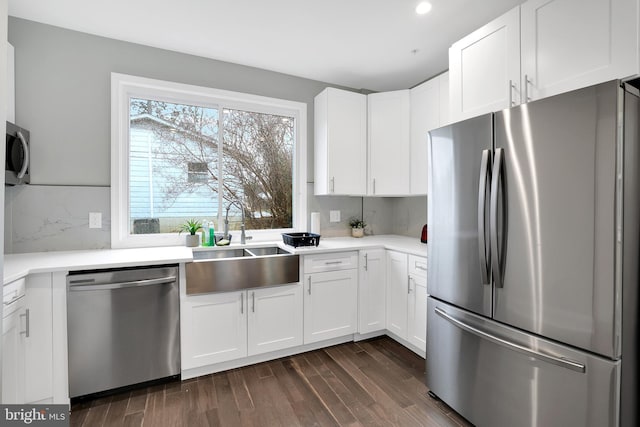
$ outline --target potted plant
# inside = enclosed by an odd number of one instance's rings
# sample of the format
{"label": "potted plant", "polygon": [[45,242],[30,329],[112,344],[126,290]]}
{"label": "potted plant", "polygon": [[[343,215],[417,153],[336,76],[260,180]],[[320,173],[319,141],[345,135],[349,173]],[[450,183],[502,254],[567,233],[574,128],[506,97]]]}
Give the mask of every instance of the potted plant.
{"label": "potted plant", "polygon": [[190,233],[186,237],[185,241],[187,247],[198,247],[200,242],[200,236],[195,234],[202,228],[202,223],[199,221],[194,219],[190,219],[181,225],[179,233],[185,232]]}
{"label": "potted plant", "polygon": [[365,221],[362,219],[356,218],[354,217],[350,219],[349,225],[351,226],[352,234],[353,237],[363,237],[364,233],[364,229],[367,225]]}

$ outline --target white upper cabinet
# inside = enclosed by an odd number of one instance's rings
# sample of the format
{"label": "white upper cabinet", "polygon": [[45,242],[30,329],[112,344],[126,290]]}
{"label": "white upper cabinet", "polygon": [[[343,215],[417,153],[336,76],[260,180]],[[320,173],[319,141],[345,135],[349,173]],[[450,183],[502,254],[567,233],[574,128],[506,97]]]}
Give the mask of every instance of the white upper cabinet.
{"label": "white upper cabinet", "polygon": [[610,80],[635,75],[639,72],[638,25],[638,0],[529,0],[452,45],[449,52],[451,104],[452,121],[456,121],[572,90]]}
{"label": "white upper cabinet", "polygon": [[440,122],[439,127],[447,125],[451,123],[450,92],[450,81],[449,72],[447,71],[438,77],[440,89],[439,101],[440,103]]}
{"label": "white upper cabinet", "polygon": [[368,95],[368,108],[369,176],[367,185],[368,195],[385,196],[407,195],[410,191],[410,93],[408,89],[396,91],[377,93]]}
{"label": "white upper cabinet", "polygon": [[327,88],[316,96],[314,102],[314,169],[315,173],[314,186],[315,195],[366,195],[366,184],[367,104],[367,96],[361,94],[333,88]]}
{"label": "white upper cabinet", "polygon": [[520,61],[520,8],[516,7],[495,20],[453,44],[449,51],[450,96],[452,121],[457,121],[508,107],[513,103],[519,103]]}
{"label": "white upper cabinet", "polygon": [[448,71],[415,87],[410,90],[410,195],[425,195],[427,191],[427,181],[428,177],[427,160],[428,131],[443,126],[449,122],[449,85]]}
{"label": "white upper cabinet", "polygon": [[531,99],[538,99],[613,79],[628,77],[638,72],[638,9],[637,0],[530,0],[521,5],[522,80],[523,95]]}
{"label": "white upper cabinet", "polygon": [[6,116],[6,120],[10,122],[15,123],[15,53],[14,48],[11,44],[7,43],[7,95]]}

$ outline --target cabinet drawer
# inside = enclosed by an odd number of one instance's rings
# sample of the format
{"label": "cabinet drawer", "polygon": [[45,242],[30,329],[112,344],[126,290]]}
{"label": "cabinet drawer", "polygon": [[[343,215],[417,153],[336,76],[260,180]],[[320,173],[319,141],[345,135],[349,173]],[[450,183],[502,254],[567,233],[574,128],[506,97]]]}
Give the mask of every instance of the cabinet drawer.
{"label": "cabinet drawer", "polygon": [[427,258],[413,255],[409,255],[409,260],[408,270],[409,274],[414,275],[425,277],[427,276]]}
{"label": "cabinet drawer", "polygon": [[356,269],[358,265],[358,252],[353,251],[351,252],[344,252],[310,255],[304,256],[304,270],[305,274],[320,272],[352,269]]}
{"label": "cabinet drawer", "polygon": [[17,310],[21,306],[15,303],[24,298],[26,286],[26,282],[25,278],[21,278],[8,284],[3,287],[3,303],[4,307],[3,316],[7,316]]}

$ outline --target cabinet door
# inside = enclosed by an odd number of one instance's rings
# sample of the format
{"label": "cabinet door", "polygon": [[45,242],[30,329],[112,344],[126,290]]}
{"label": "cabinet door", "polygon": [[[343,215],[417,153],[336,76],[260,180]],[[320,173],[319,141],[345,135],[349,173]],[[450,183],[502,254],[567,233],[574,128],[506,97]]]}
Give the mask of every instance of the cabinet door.
{"label": "cabinet door", "polygon": [[503,109],[519,103],[520,61],[520,8],[516,7],[510,11],[452,45],[449,51],[449,69],[451,110],[452,122]]}
{"label": "cabinet door", "polygon": [[248,316],[248,355],[254,355],[296,346],[303,344],[303,308],[302,285],[298,283],[293,285],[279,286],[270,288],[251,290],[247,292]]}
{"label": "cabinet door", "polygon": [[357,313],[357,269],[310,274],[305,275],[304,310],[304,343],[307,344],[324,340],[352,334],[356,331]]}
{"label": "cabinet door", "polygon": [[52,314],[52,277],[50,272],[42,274],[28,275],[26,282],[26,309],[28,310],[29,334],[25,339],[25,403],[46,402],[53,398],[53,359]]}
{"label": "cabinet door", "polygon": [[381,196],[388,195],[405,195],[409,193],[410,177],[409,165],[410,155],[410,97],[409,90],[376,93],[368,95],[368,117],[369,167],[368,194]]}
{"label": "cabinet door", "polygon": [[24,303],[19,301],[15,311],[3,318],[2,329],[3,333],[2,338],[2,404],[21,404],[25,403],[24,398],[25,372],[24,357],[24,336],[25,324],[24,318],[25,316]]}
{"label": "cabinet door", "polygon": [[409,292],[409,285],[407,265],[407,255],[402,253],[391,251],[387,251],[387,315],[386,317],[387,329],[402,339],[407,339],[407,304]]}
{"label": "cabinet door", "polygon": [[314,141],[315,165],[315,194],[320,195],[334,194],[339,195],[366,195],[366,165],[367,99],[365,95],[353,92],[331,88],[327,88],[315,98],[314,107],[314,125],[315,137]]}
{"label": "cabinet door", "polygon": [[445,72],[438,77],[439,84],[440,88],[440,92],[439,96],[440,106],[439,110],[440,114],[440,120],[439,127],[447,125],[451,123],[450,90],[450,85],[449,72]]}
{"label": "cabinet door", "polygon": [[523,3],[521,7],[523,86],[525,78],[529,80],[525,92],[530,99],[537,99],[602,82],[625,77],[638,73],[638,41],[636,36],[638,28],[638,3],[634,0],[530,0]]}
{"label": "cabinet door", "polygon": [[386,256],[384,248],[372,250],[360,251],[360,258],[358,304],[358,332],[364,334],[386,329]]}
{"label": "cabinet door", "polygon": [[427,194],[427,181],[428,177],[427,168],[427,153],[428,131],[440,126],[440,85],[439,78],[434,78],[410,90],[410,116],[411,134],[410,157],[410,194],[421,195]]}
{"label": "cabinet door", "polygon": [[426,286],[427,282],[425,276],[409,275],[410,286],[408,314],[408,341],[423,351],[426,351],[427,311],[427,290]]}
{"label": "cabinet door", "polygon": [[181,306],[182,369],[189,369],[243,357],[247,356],[247,309],[246,292],[238,292],[220,293],[198,296],[187,296]]}
{"label": "cabinet door", "polygon": [[14,48],[11,44],[7,43],[7,85],[7,100],[6,121],[10,122],[15,123],[15,52]]}

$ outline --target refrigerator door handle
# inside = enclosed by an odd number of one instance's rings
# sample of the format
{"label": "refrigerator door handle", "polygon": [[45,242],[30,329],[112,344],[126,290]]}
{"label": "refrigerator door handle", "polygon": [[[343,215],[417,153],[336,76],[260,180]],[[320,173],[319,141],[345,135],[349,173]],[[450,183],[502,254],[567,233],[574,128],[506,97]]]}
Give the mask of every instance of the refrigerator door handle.
{"label": "refrigerator door handle", "polygon": [[[504,284],[502,270],[502,256],[499,251],[499,233],[498,226],[499,192],[502,184],[502,189],[503,199],[506,199],[506,184],[504,174],[504,148],[499,148],[495,150],[495,161],[493,165],[490,201],[490,234],[491,246],[490,244],[491,263],[494,281],[497,288],[502,288]],[[506,215],[506,200],[503,200],[502,207],[502,221],[503,225],[502,240],[502,248],[504,249],[507,216]]]}
{"label": "refrigerator door handle", "polygon": [[478,213],[479,257],[480,263],[482,284],[486,285],[490,284],[490,278],[491,252],[487,253],[487,248],[485,224],[486,218],[486,196],[487,184],[491,182],[490,150],[483,150],[481,160],[480,174],[478,194]]}
{"label": "refrigerator door handle", "polygon": [[464,331],[468,332],[499,345],[516,352],[568,369],[581,373],[585,373],[586,369],[585,365],[566,358],[544,353],[504,339],[467,324],[444,311],[440,308],[436,306],[435,311],[438,315]]}

